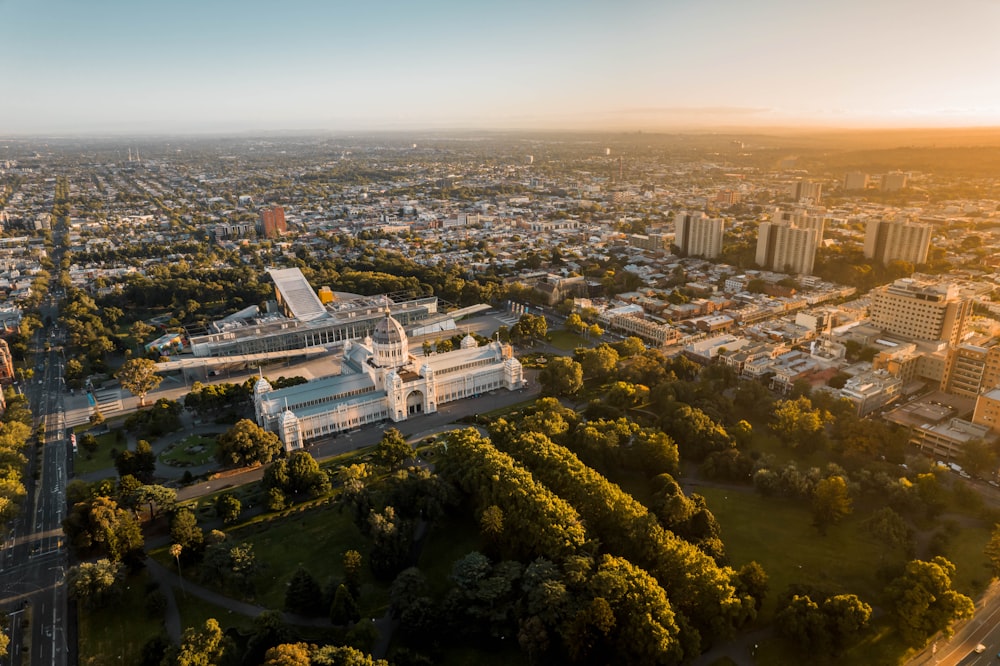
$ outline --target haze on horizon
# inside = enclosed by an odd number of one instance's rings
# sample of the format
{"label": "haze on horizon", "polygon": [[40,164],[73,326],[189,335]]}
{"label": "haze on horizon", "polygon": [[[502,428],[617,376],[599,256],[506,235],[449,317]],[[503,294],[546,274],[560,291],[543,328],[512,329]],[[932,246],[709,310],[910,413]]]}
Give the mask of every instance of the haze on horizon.
{"label": "haze on horizon", "polygon": [[0,0],[0,20],[5,40],[0,68],[0,134],[183,133],[302,130],[493,129],[563,129],[648,130],[777,126],[888,127],[1000,126],[1000,88],[992,83],[1000,66],[1000,50],[993,46],[1000,19],[1000,0],[895,0],[806,3],[789,0],[625,0],[615,3],[592,0],[511,0],[500,4],[452,0],[364,2],[293,0],[279,4],[262,0],[154,3],[119,0]]}

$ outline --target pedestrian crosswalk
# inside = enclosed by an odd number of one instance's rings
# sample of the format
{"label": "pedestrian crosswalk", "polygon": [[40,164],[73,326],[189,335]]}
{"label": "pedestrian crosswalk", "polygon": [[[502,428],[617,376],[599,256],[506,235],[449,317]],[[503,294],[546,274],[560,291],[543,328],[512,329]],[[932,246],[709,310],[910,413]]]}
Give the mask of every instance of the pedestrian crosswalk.
{"label": "pedestrian crosswalk", "polygon": [[102,415],[106,417],[112,414],[123,411],[124,407],[121,389],[103,389],[87,393],[88,408],[70,411],[66,412],[66,426],[71,427],[89,422],[91,416],[94,412],[95,405]]}
{"label": "pedestrian crosswalk", "polygon": [[520,317],[511,312],[505,312],[495,317],[505,325],[509,327],[517,323]]}

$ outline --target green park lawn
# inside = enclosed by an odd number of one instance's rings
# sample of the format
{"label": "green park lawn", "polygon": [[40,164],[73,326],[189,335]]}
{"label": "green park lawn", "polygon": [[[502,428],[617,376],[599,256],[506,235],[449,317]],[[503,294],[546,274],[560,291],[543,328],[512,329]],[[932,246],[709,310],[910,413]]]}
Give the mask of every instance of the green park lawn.
{"label": "green park lawn", "polygon": [[755,493],[752,488],[725,489],[694,486],[687,488],[688,494],[696,492],[704,496],[710,509],[720,524],[727,554],[733,566],[738,567],[750,561],[758,561],[769,575],[769,592],[762,612],[766,619],[774,612],[775,599],[793,583],[807,584],[829,590],[833,594],[854,593],[870,603],[877,601],[871,598],[870,591],[884,587],[875,577],[881,554],[879,543],[866,534],[861,524],[864,517],[853,515],[840,524],[831,526],[825,536],[820,535],[812,523],[812,516],[807,505],[779,498],[765,498]]}
{"label": "green park lawn", "polygon": [[226,609],[184,592],[179,587],[174,587],[173,591],[179,612],[182,630],[193,627],[198,628],[203,627],[206,620],[214,618],[224,630],[231,628],[244,632],[251,630],[253,625],[253,618],[238,613],[234,613]]}
{"label": "green park lawn", "polygon": [[[246,600],[265,607],[279,609],[283,607],[286,585],[300,566],[310,572],[322,586],[330,579],[339,580],[343,579],[342,554],[349,550],[357,550],[366,558],[369,550],[369,542],[356,527],[349,512],[332,502],[322,505],[298,506],[279,515],[269,514],[259,516],[229,531],[229,542],[251,542],[261,572],[254,579],[254,596]],[[376,617],[383,614],[388,604],[388,584],[375,580],[366,563],[363,569],[361,604],[362,614]]]}
{"label": "green park lawn", "polygon": [[585,347],[590,346],[591,342],[587,339],[573,332],[563,329],[549,331],[548,336],[549,342],[556,348],[567,351],[571,351],[579,347]]}
{"label": "green park lawn", "polygon": [[160,455],[160,460],[166,464],[179,467],[196,466],[207,464],[213,461],[216,445],[216,440],[215,436],[192,435],[172,445]]}
{"label": "green park lawn", "polygon": [[[98,446],[97,450],[91,454],[78,444],[78,451],[74,458],[74,474],[78,476],[104,470],[114,470],[114,459],[112,455],[113,450],[121,451],[126,447],[126,443],[117,441],[113,431],[97,436]],[[79,431],[77,435],[78,441],[83,435]]]}
{"label": "green park lawn", "polygon": [[[882,601],[877,591],[884,589],[886,583],[877,576],[880,562],[902,561],[899,553],[884,552],[879,542],[866,533],[863,522],[870,514],[860,510],[821,536],[812,523],[812,516],[807,506],[782,499],[761,497],[751,489],[727,489],[694,486],[687,490],[703,495],[721,527],[723,540],[732,566],[738,567],[750,561],[758,561],[769,575],[769,590],[759,624],[769,622],[779,596],[793,583],[815,586],[832,594],[854,593],[876,608]],[[971,524],[955,532],[944,544],[944,555],[956,565],[955,588],[976,600],[990,580],[983,549],[990,536],[987,527]],[[889,617],[879,611],[868,634],[856,647],[838,657],[837,664],[903,663],[907,650],[889,628]],[[756,662],[765,666],[789,663],[797,658],[781,641],[770,641],[761,646]]]}
{"label": "green park lawn", "polygon": [[81,609],[78,615],[78,630],[79,664],[140,664],[141,649],[145,643],[163,632],[162,618],[149,616],[145,605],[148,576],[143,572],[129,578],[126,582],[126,588],[121,598],[103,609]]}

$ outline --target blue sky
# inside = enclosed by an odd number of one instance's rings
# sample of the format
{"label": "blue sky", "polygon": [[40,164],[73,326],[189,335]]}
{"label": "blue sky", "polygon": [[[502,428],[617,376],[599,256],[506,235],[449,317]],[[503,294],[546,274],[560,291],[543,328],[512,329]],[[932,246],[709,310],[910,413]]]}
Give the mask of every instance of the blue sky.
{"label": "blue sky", "polygon": [[296,129],[360,130],[427,128],[647,129],[791,124],[885,126],[1000,125],[1000,45],[1000,0],[846,0],[818,3],[802,0],[604,0],[413,1],[375,0],[282,1],[0,0],[0,134],[98,132],[215,132]]}

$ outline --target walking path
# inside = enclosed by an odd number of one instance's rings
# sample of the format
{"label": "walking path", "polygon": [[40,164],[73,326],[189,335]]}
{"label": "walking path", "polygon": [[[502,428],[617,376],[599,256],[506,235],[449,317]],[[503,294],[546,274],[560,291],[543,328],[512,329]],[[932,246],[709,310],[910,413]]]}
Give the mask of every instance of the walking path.
{"label": "walking path", "polygon": [[[184,579],[151,557],[147,557],[146,564],[151,577],[158,582],[166,597],[165,625],[168,636],[175,644],[179,644],[182,632],[180,613],[174,592],[175,587],[181,589],[184,594],[189,594],[228,610],[250,617],[255,617],[270,609],[236,600]],[[387,655],[393,632],[398,626],[398,621],[392,617],[392,609],[388,608],[382,617],[372,619],[378,632],[378,638],[372,652],[376,658],[383,658]],[[484,435],[488,433],[483,427],[452,424],[445,426],[439,426],[410,435],[406,440],[412,445],[427,437],[449,431],[472,427]],[[282,618],[285,623],[301,626],[326,627],[332,626],[328,618],[309,618],[283,611]],[[420,520],[414,531],[414,560],[418,557],[428,532],[428,524]],[[170,541],[169,535],[165,534],[146,542],[146,550],[150,551],[167,545]],[[262,506],[241,514],[244,519],[263,513]],[[411,462],[433,470],[433,464],[416,458]],[[222,522],[217,520],[211,524],[205,523],[203,530],[222,526]],[[247,482],[241,478],[239,484]]]}
{"label": "walking path", "polygon": [[[167,589],[175,587],[181,590],[183,595],[191,595],[225,609],[252,618],[272,609],[240,601],[201,586],[188,580],[184,580],[174,572],[165,567],[152,558],[147,558],[146,565],[154,579],[161,583],[161,589],[165,584]],[[282,620],[288,624],[300,626],[321,627],[327,627],[331,626],[329,619],[307,617],[282,611]],[[176,618],[167,618],[168,632],[173,640],[175,635],[171,631],[170,626],[172,619],[176,619],[176,641],[180,640],[180,623],[179,613],[175,602],[172,607]]]}

